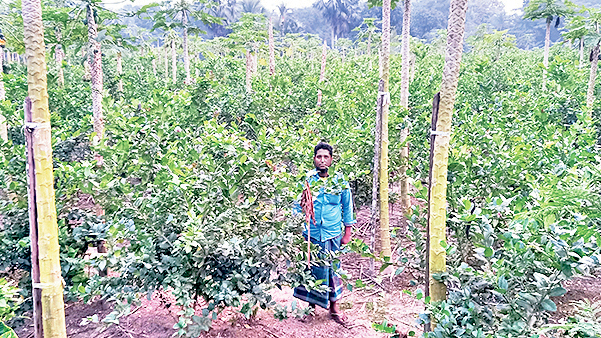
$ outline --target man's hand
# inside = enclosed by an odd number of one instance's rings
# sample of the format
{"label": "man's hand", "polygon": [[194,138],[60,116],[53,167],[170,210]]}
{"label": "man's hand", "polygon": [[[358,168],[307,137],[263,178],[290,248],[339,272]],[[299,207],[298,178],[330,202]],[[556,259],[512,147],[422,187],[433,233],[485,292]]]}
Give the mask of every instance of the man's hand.
{"label": "man's hand", "polygon": [[341,240],[341,244],[346,244],[350,242],[352,238],[351,229],[351,227],[345,227],[345,231],[344,235]]}

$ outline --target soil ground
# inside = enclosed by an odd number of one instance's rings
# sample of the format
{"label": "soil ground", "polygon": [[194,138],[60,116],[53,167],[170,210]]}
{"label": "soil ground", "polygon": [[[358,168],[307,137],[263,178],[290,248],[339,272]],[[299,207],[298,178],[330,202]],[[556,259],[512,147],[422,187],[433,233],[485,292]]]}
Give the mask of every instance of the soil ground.
{"label": "soil ground", "polygon": [[[414,324],[417,314],[425,310],[422,302],[403,292],[404,290],[413,291],[424,286],[417,282],[422,272],[407,267],[399,276],[394,276],[394,270],[384,271],[382,280],[373,280],[368,278],[369,261],[352,252],[341,257],[343,268],[353,276],[368,281],[369,287],[351,291],[346,290],[340,304],[349,318],[349,324],[345,326],[340,325],[331,320],[327,311],[318,307],[314,315],[303,319],[291,318],[280,321],[274,318],[272,310],[259,310],[255,318],[248,320],[235,309],[226,309],[213,324],[213,328],[209,332],[202,334],[200,338],[333,338],[351,337],[356,338],[378,338],[391,336],[386,334],[377,332],[372,328],[372,323],[386,321],[395,325],[402,336],[409,331],[415,331],[416,336],[421,335],[421,329]],[[134,309],[130,315],[121,319],[119,325],[105,326],[93,323],[84,324],[84,319],[96,314],[101,319],[112,311],[112,305],[100,301],[90,304],[76,303],[68,304],[66,308],[67,333],[69,338],[162,338],[171,337],[175,331],[172,326],[177,322],[179,308],[171,306],[172,298],[168,292],[155,293],[151,300],[143,299],[141,306]],[[593,277],[578,277],[564,284],[568,291],[566,295],[554,299],[558,305],[558,310],[552,318],[556,321],[572,314],[572,301],[586,299],[594,302],[601,300],[601,278]],[[404,225],[399,205],[392,205],[391,225],[402,225],[396,244],[411,250],[414,244],[403,235]],[[288,308],[294,300],[291,289],[284,288],[271,290],[274,301]],[[363,207],[358,213],[357,236],[364,239],[367,237],[367,227],[370,211]],[[16,331],[20,338],[32,338],[31,323],[27,322]],[[300,306],[305,308],[306,304],[301,302]]]}

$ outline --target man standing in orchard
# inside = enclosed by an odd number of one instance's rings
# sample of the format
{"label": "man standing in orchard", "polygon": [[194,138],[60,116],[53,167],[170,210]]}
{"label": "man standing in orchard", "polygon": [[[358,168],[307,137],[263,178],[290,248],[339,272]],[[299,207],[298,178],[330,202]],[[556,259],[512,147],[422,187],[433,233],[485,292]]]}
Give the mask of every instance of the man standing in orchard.
{"label": "man standing in orchard", "polygon": [[[320,248],[319,257],[327,260],[328,252],[335,252],[339,250],[341,245],[351,241],[351,226],[356,223],[353,212],[353,201],[351,191],[347,182],[341,173],[329,175],[328,170],[332,163],[332,156],[333,148],[329,144],[321,142],[314,147],[314,159],[315,170],[308,172],[300,204],[295,209],[300,212],[301,207],[309,220],[310,226],[305,228],[303,235]],[[347,318],[345,314],[340,310],[338,302],[342,298],[343,283],[337,272],[341,264],[329,261],[327,265],[311,265],[311,272],[317,280],[324,280],[322,284],[329,287],[329,292],[308,291],[303,285],[294,289],[294,297],[308,302],[313,309],[317,305],[329,310],[330,315],[333,320],[344,325]]]}

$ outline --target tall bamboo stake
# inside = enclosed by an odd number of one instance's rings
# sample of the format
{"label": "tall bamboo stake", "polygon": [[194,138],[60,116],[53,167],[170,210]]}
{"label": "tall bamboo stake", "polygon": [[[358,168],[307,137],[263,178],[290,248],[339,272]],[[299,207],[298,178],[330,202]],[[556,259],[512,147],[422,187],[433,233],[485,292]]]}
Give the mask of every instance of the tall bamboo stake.
{"label": "tall bamboo stake", "polygon": [[[31,254],[32,269],[31,274],[32,284],[40,284],[39,256],[37,218],[35,188],[36,187],[34,154],[33,133],[34,129],[25,128],[26,150],[26,168],[28,183],[28,196],[29,214],[30,232]],[[40,288],[32,287],[33,311],[33,332],[35,338],[40,338],[43,336],[42,305],[41,299],[42,295],[42,291]],[[32,103],[28,96],[25,100],[24,108],[25,126],[33,122],[32,111]]]}
{"label": "tall bamboo stake", "polygon": [[39,235],[39,258],[40,282],[32,286],[42,290],[42,309],[44,338],[66,338],[62,280],[59,254],[58,231],[54,191],[50,117],[48,102],[43,20],[40,0],[22,0],[22,12],[24,27],[24,38],[28,73],[27,77],[28,85],[28,94],[31,99],[32,123],[27,126],[32,130],[33,151],[35,178],[35,190],[37,221],[37,228]]}

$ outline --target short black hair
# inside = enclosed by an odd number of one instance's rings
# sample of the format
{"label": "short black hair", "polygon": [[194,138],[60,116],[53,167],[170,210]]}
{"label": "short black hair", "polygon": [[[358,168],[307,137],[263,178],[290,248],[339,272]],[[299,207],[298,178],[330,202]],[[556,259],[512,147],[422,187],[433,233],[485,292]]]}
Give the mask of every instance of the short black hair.
{"label": "short black hair", "polygon": [[314,155],[315,157],[318,151],[318,150],[325,149],[329,151],[331,157],[332,155],[333,157],[333,147],[327,143],[323,142],[320,142],[315,146],[314,151]]}

